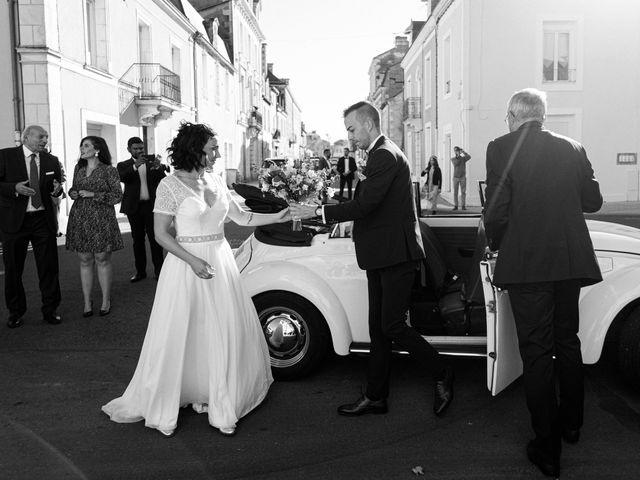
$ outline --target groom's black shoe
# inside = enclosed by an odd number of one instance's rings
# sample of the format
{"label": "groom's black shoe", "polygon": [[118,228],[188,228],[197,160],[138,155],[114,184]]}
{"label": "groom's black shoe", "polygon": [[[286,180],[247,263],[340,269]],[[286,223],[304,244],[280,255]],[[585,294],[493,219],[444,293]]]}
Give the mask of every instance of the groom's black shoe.
{"label": "groom's black shoe", "polygon": [[388,410],[386,399],[376,400],[371,400],[363,395],[355,402],[350,404],[341,405],[337,410],[339,415],[350,416],[358,416],[371,413],[374,414],[386,414]]}
{"label": "groom's black shoe", "polygon": [[435,415],[441,415],[450,404],[453,399],[454,394],[453,389],[453,385],[454,375],[453,370],[449,367],[447,367],[444,372],[441,378],[435,382],[434,397],[434,403],[433,408]]}

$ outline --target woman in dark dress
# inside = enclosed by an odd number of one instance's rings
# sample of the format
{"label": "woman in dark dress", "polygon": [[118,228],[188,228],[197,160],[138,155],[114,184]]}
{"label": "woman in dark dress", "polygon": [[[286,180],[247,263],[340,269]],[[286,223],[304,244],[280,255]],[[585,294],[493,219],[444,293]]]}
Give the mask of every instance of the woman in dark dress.
{"label": "woman in dark dress", "polygon": [[423,189],[427,199],[431,204],[432,215],[436,215],[437,204],[442,185],[442,175],[441,170],[439,167],[437,157],[433,154],[429,160],[428,166],[422,171],[421,175],[422,177],[427,176]]}
{"label": "woman in dark dress", "polygon": [[112,278],[111,253],[124,247],[116,216],[114,205],[122,200],[122,190],[117,169],[111,165],[111,155],[104,139],[96,136],[88,136],[82,139],[80,146],[81,155],[75,168],[72,187],[69,191],[69,196],[74,202],[70,210],[66,235],[66,248],[78,253],[80,261],[80,272],[84,301],[84,318],[93,315],[93,307],[91,297],[95,264],[102,293],[102,304],[99,312],[101,316],[109,315],[111,307],[110,297]]}

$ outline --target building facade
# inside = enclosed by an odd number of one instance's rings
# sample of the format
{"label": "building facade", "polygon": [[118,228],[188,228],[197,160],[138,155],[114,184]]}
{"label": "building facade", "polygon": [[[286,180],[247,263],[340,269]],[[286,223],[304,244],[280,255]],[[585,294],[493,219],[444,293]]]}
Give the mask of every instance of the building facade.
{"label": "building facade", "polygon": [[404,82],[404,72],[401,65],[401,61],[409,48],[409,40],[404,36],[396,36],[393,48],[374,57],[369,68],[369,74],[370,82],[368,100],[376,106],[381,112],[381,131],[403,149],[404,140],[402,120],[403,116]]}
{"label": "building facade", "polygon": [[[412,139],[406,151],[413,165],[423,167],[430,153],[438,155],[443,172],[443,197],[451,200],[452,170],[449,158],[453,156],[453,147],[460,144],[472,157],[467,169],[467,195],[472,203],[479,203],[477,181],[485,179],[485,149],[490,140],[508,132],[504,120],[508,100],[515,91],[532,86],[548,94],[547,128],[580,141],[585,147],[600,183],[606,201],[639,200],[640,170],[637,163],[640,92],[637,87],[640,76],[640,37],[635,23],[640,17],[640,4],[618,0],[604,6],[597,2],[540,0],[536,2],[521,0],[504,1],[442,0],[426,2],[427,22],[411,45],[402,63],[406,77],[417,78],[420,71],[422,82],[405,82],[405,97],[421,99],[420,117],[405,121],[407,143],[411,132]],[[611,55],[612,51],[624,51],[625,55]]]}
{"label": "building facade", "polygon": [[[16,99],[13,117],[0,134],[3,146],[19,141],[19,133],[26,125],[39,124],[49,131],[49,145],[52,152],[60,158],[70,179],[79,155],[79,142],[85,135],[96,135],[105,138],[112,154],[114,164],[127,158],[126,143],[130,136],[139,136],[145,140],[148,152],[166,156],[166,149],[182,121],[198,121],[212,125],[217,130],[223,156],[216,168],[226,169],[225,161],[233,155],[234,129],[228,128],[235,116],[235,105],[225,99],[233,98],[235,71],[219,39],[208,37],[201,18],[188,2],[177,0],[128,0],[124,2],[110,2],[106,0],[18,0],[7,17],[13,25],[14,36],[0,48],[7,65],[12,64],[13,91]],[[71,204],[68,199],[60,208],[65,218]],[[8,41],[8,35],[3,35],[2,42]]]}

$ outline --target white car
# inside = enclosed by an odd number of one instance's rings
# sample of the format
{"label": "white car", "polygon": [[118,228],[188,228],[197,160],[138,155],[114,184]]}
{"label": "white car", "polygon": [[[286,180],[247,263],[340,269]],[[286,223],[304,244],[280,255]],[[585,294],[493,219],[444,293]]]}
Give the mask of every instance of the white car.
{"label": "white car", "polygon": [[[337,224],[330,227],[318,226],[309,242],[289,246],[273,242],[259,228],[236,250],[235,257],[244,282],[255,303],[270,351],[273,371],[277,378],[294,378],[304,376],[320,365],[329,347],[341,356],[356,352],[367,353],[369,346],[366,275],[357,265],[349,225]],[[406,319],[443,354],[487,357],[487,386],[495,395],[520,375],[522,368],[508,294],[490,284],[495,259],[485,255],[484,236],[479,214],[443,215],[420,218],[427,260],[414,286],[412,305]],[[584,363],[593,364],[600,359],[605,347],[617,349],[619,365],[632,382],[640,381],[640,229],[607,222],[587,221],[604,281],[582,289],[580,300],[580,335]]]}

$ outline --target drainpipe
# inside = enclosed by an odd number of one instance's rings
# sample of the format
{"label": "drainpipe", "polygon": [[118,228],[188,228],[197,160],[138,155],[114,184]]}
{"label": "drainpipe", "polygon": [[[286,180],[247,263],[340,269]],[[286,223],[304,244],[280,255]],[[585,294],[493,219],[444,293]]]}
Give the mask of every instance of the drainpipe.
{"label": "drainpipe", "polygon": [[193,41],[193,93],[194,107],[196,112],[195,119],[196,123],[199,123],[200,119],[199,105],[198,98],[198,80],[199,70],[197,66],[197,52],[196,48],[197,44],[197,40],[203,35],[200,32],[196,31],[191,37]]}
{"label": "drainpipe", "polygon": [[12,57],[11,63],[13,87],[13,99],[14,121],[15,128],[14,135],[14,140],[18,146],[21,141],[21,134],[24,128],[23,96],[22,83],[22,78],[20,64],[18,58],[17,47],[20,43],[19,32],[19,19],[18,0],[9,0],[11,4],[9,7],[10,41],[10,50]]}

